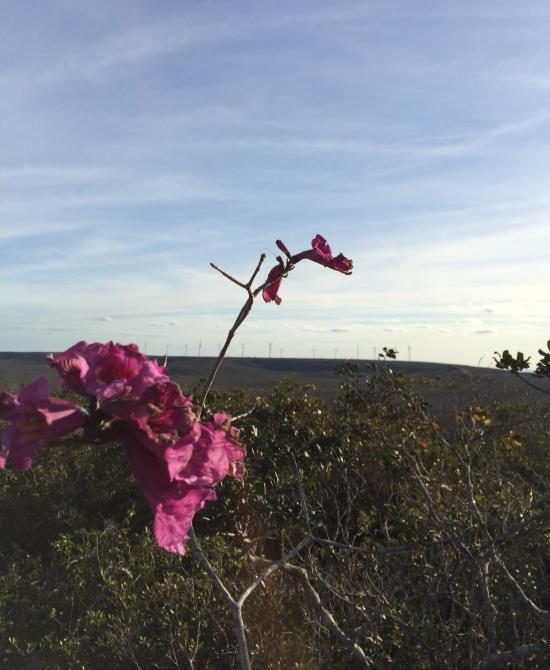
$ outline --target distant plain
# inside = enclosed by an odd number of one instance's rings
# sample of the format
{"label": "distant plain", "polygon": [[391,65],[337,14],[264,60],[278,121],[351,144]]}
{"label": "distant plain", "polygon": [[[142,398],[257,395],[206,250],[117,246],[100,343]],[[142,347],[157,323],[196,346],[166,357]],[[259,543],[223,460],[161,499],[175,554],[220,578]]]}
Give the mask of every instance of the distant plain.
{"label": "distant plain", "polygon": [[[401,371],[410,376],[415,387],[427,401],[433,415],[446,415],[464,409],[473,404],[511,403],[544,403],[544,395],[532,390],[519,379],[508,373],[492,368],[408,361],[385,361],[353,360],[361,372],[371,375],[373,362],[379,370],[389,365],[394,371]],[[317,393],[329,403],[336,395],[345,378],[336,373],[343,361],[330,359],[230,358],[224,360],[213,387],[223,392],[235,389],[245,389],[264,396],[270,394],[280,381],[290,378],[302,384],[314,385]],[[49,379],[53,389],[58,388],[57,374],[46,365],[46,354],[41,352],[0,352],[0,390],[15,391],[42,375]],[[168,360],[168,369],[171,378],[182,386],[184,393],[189,393],[206,379],[216,359],[208,357],[173,357]],[[529,375],[530,380],[542,387],[549,388],[548,384]],[[156,359],[162,362],[162,355]]]}

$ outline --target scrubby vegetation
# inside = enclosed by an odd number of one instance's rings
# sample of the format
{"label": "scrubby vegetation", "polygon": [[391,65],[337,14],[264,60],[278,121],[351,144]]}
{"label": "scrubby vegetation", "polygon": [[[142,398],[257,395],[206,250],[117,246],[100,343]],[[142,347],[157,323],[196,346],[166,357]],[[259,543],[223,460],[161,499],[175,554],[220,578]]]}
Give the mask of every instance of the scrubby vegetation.
{"label": "scrubby vegetation", "polygon": [[[450,420],[434,416],[405,375],[384,369],[367,377],[349,363],[342,372],[340,394],[329,407],[311,389],[289,381],[258,401],[245,391],[210,394],[207,405],[237,415],[250,406],[255,410],[239,421],[242,441],[248,445],[245,482],[226,480],[219,486],[219,498],[196,517],[195,529],[205,554],[232,593],[241,593],[264,568],[308,537],[310,541],[257,588],[243,607],[253,666],[258,669],[346,669],[363,663],[353,644],[365,653],[364,667],[432,669],[451,668],[544,668],[549,633],[549,481],[548,442],[550,413],[530,405],[465,406]],[[4,471],[0,481],[0,665],[22,669],[85,668],[238,668],[233,623],[222,598],[191,552],[183,558],[162,551],[151,538],[151,514],[128,469],[122,449],[115,444],[41,450],[33,469],[23,473]]]}

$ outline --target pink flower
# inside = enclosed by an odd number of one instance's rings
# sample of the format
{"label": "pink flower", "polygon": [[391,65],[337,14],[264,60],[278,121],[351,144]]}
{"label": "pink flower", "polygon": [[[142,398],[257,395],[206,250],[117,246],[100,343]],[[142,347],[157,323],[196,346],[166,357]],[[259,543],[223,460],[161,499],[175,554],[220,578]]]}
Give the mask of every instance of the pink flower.
{"label": "pink flower", "polygon": [[348,275],[352,273],[353,262],[341,254],[333,258],[331,247],[323,237],[318,234],[312,241],[312,249],[304,251],[292,257],[292,262],[295,263],[305,258],[313,261],[330,268]]}
{"label": "pink flower", "polygon": [[3,432],[0,450],[0,468],[4,469],[8,455],[11,455],[13,467],[19,470],[26,470],[31,468],[35,452],[46,445],[48,441],[65,436],[69,434],[86,423],[87,415],[80,407],[68,401],[55,398],[48,398],[49,385],[45,377],[40,377],[15,396],[5,392],[0,393],[0,418],[12,422]]}
{"label": "pink flower", "polygon": [[[161,458],[151,450],[146,448],[136,436],[128,431],[121,433],[120,438],[124,445],[129,464],[139,485],[155,515],[154,532],[157,543],[168,551],[180,554],[186,553],[184,546],[195,514],[203,508],[207,501],[216,499],[214,488],[228,473],[241,479],[244,472],[243,459],[246,451],[238,441],[238,431],[229,426],[229,417],[223,414],[216,414],[210,421],[197,423],[189,433],[181,437],[181,442],[165,451],[165,457]],[[190,448],[190,457],[183,467],[180,460],[177,471],[171,459],[173,452],[185,445]]]}
{"label": "pink flower", "polygon": [[184,554],[184,543],[188,538],[188,533],[194,514],[202,508],[206,500],[215,496],[211,490],[190,487],[184,483],[171,480],[166,462],[156,456],[150,451],[144,448],[129,432],[120,437],[124,445],[128,462],[136,480],[155,516],[154,527],[155,538],[159,546],[174,553]]}
{"label": "pink flower", "polygon": [[195,514],[204,508],[206,502],[216,500],[216,494],[214,490],[207,487],[195,487],[187,485],[183,482],[173,482],[170,488],[162,495],[157,504],[154,523],[154,532],[157,543],[167,551],[183,555],[185,551],[184,543],[189,539],[189,532]]}
{"label": "pink flower", "polygon": [[116,434],[129,433],[145,448],[167,463],[171,479],[186,465],[191,457],[194,443],[200,434],[200,429],[196,424],[199,408],[193,404],[192,399],[182,395],[180,387],[174,382],[155,384],[147,388],[139,398],[125,397],[104,403],[102,409],[115,419]]}
{"label": "pink flower", "polygon": [[268,302],[273,301],[277,304],[281,304],[281,299],[278,295],[278,292],[283,279],[283,268],[280,264],[271,269],[266,280],[272,282],[263,290],[262,294],[264,301]]}
{"label": "pink flower", "polygon": [[244,473],[242,462],[245,456],[245,449],[238,441],[238,430],[230,427],[230,419],[226,414],[217,413],[207,422],[200,422],[200,435],[195,444],[191,458],[185,468],[177,475],[177,479],[194,486],[214,486],[230,474],[241,480]]}
{"label": "pink flower", "polygon": [[169,381],[164,368],[140,353],[136,344],[122,345],[109,342],[107,344],[79,342],[65,352],[57,355],[48,354],[49,365],[57,369],[61,376],[62,387],[92,396],[96,396],[101,400],[107,400],[131,394],[139,397],[145,389],[155,383]]}
{"label": "pink flower", "polygon": [[216,500],[215,487],[229,474],[241,480],[244,474],[245,447],[238,441],[239,431],[230,425],[230,416],[215,413],[208,421],[198,421],[199,410],[190,397],[185,397],[178,385],[170,381],[164,369],[141,354],[135,345],[106,344],[79,342],[65,352],[48,356],[50,366],[57,368],[64,388],[100,399],[99,408],[90,415],[76,405],[67,401],[48,398],[48,381],[41,377],[15,397],[6,393],[0,393],[0,418],[12,422],[3,432],[0,454],[0,467],[4,467],[9,453],[17,469],[29,469],[36,450],[45,446],[49,440],[68,434],[88,421],[102,423],[106,419],[116,438],[124,446],[130,467],[154,514],[154,532],[157,543],[167,551],[183,554],[194,515],[210,500]]}
{"label": "pink flower", "polygon": [[89,365],[86,358],[91,358],[91,348],[95,346],[96,349],[102,345],[88,345],[85,341],[80,341],[61,354],[55,355],[51,353],[47,356],[49,366],[55,368],[60,375],[60,383],[62,388],[85,394],[84,380],[89,370]]}
{"label": "pink flower", "polygon": [[[334,270],[341,272],[348,275],[352,273],[353,262],[341,253],[334,257],[330,246],[324,238],[318,234],[312,241],[312,248],[302,252],[293,256],[289,256],[286,246],[279,240],[277,240],[277,245],[289,258],[290,264],[295,264],[304,259],[308,259]],[[284,274],[284,266],[280,263],[269,272],[267,280],[273,280],[273,282],[264,289],[262,293],[263,298],[267,302],[273,301],[277,304],[282,303],[278,293]]]}

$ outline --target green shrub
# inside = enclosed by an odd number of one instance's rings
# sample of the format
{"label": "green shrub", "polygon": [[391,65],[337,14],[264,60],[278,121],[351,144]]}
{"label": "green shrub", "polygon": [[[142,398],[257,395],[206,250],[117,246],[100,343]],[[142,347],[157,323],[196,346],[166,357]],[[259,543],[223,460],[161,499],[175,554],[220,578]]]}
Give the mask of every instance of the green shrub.
{"label": "green shrub", "polygon": [[[545,626],[524,603],[494,557],[502,560],[526,595],[542,608],[548,608],[548,500],[547,415],[533,408],[508,406],[466,407],[457,420],[441,425],[414,391],[407,376],[377,370],[367,378],[351,365],[343,374],[340,396],[328,407],[312,389],[287,380],[271,395],[260,399],[251,414],[239,422],[248,452],[246,481],[226,481],[218,488],[218,501],[209,504],[195,520],[202,547],[225,583],[236,595],[259,573],[253,556],[276,560],[304,536],[305,528],[294,463],[298,464],[314,535],[351,548],[311,547],[293,562],[306,567],[319,596],[346,634],[362,646],[376,668],[475,668],[486,662],[490,645],[494,654],[543,640]],[[0,481],[0,667],[35,668],[237,668],[232,620],[211,582],[191,555],[181,558],[159,550],[151,539],[151,514],[127,468],[123,452],[117,445],[80,447],[76,444],[63,450],[41,450],[34,468],[26,473],[4,471]],[[263,669],[343,669],[351,667],[350,655],[328,631],[308,602],[301,582],[281,570],[256,591],[244,608],[254,666]],[[210,395],[210,405],[238,414],[255,405],[253,396],[244,391]],[[487,584],[496,614],[493,619],[483,596],[478,566],[488,562]],[[543,668],[543,654],[536,653],[522,664],[505,666]],[[469,498],[468,470],[481,523]]]}

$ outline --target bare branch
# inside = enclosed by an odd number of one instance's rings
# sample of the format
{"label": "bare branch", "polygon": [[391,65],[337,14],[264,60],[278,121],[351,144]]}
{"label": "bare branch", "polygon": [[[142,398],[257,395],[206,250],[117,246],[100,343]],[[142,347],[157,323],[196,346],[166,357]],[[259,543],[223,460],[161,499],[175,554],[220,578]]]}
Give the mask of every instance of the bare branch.
{"label": "bare branch", "polygon": [[292,460],[294,469],[296,476],[303,516],[306,524],[307,534],[309,538],[313,537],[311,524],[310,517],[304,490],[303,483],[300,471],[293,453],[291,453]]}
{"label": "bare branch", "polygon": [[539,643],[527,644],[520,646],[508,651],[492,654],[487,658],[485,664],[480,667],[489,669],[498,668],[505,666],[513,662],[521,662],[533,655],[545,652],[550,650],[550,645],[544,641],[539,642]]}
{"label": "bare branch", "polygon": [[340,627],[331,613],[323,605],[319,595],[310,582],[308,574],[305,568],[291,564],[287,564],[281,567],[285,571],[299,577],[312,604],[324,623],[333,635],[350,651],[358,666],[364,668],[371,668],[372,664],[361,647],[347,636],[345,632]]}
{"label": "bare branch", "polygon": [[[240,596],[238,603],[241,607],[246,600],[265,579],[278,570],[283,568],[287,562],[291,560],[295,557],[305,548],[311,544],[311,537],[306,537],[281,559],[277,561],[271,562],[269,566],[259,575],[255,579]],[[266,561],[268,560],[249,554],[252,561]]]}
{"label": "bare branch", "polygon": [[247,284],[246,283],[246,288],[249,289],[251,288],[253,282],[261,268],[262,265],[266,257],[266,253],[262,253],[256,268],[252,274]]}
{"label": "bare branch", "polygon": [[228,279],[242,288],[247,288],[247,285],[246,285],[230,275],[213,263],[211,262],[210,264],[212,268],[219,272],[220,273]]}
{"label": "bare branch", "polygon": [[524,376],[517,373],[512,373],[519,379],[524,383],[535,390],[541,393],[548,395],[550,395],[550,391],[539,386],[527,380]]}
{"label": "bare branch", "polygon": [[248,289],[249,295],[247,300],[229,331],[224,344],[206,382],[200,405],[199,416],[204,408],[208,394],[212,386],[215,377],[219,369],[237,329],[248,315],[252,307],[254,298],[250,291]]}
{"label": "bare branch", "polygon": [[222,597],[230,609],[234,624],[239,650],[239,657],[241,670],[251,670],[251,665],[245,628],[242,616],[242,611],[241,604],[237,603],[221,580],[197,542],[193,527],[191,527],[189,535],[192,552],[195,557],[203,566],[206,572],[219,591]]}
{"label": "bare branch", "polygon": [[189,535],[190,543],[193,555],[203,566],[210,578],[216,586],[227,604],[231,607],[235,606],[236,602],[227,589],[203,552],[198,543],[196,537],[193,527],[190,528]]}
{"label": "bare branch", "polygon": [[224,359],[230,344],[237,330],[251,311],[255,298],[259,291],[252,292],[251,287],[252,283],[257,275],[265,259],[265,254],[262,254],[256,267],[247,284],[241,282],[222,270],[213,263],[209,263],[212,267],[234,283],[247,291],[248,296],[246,301],[240,311],[228,333],[224,344],[217,358],[206,382],[200,404],[199,417],[203,410],[214,380],[221,365]]}
{"label": "bare branch", "polygon": [[543,621],[548,627],[550,624],[550,611],[539,608],[526,594],[516,579],[509,571],[503,560],[493,551],[493,556],[496,562],[502,570],[506,577],[513,587],[523,604],[527,606],[532,613]]}
{"label": "bare branch", "polygon": [[509,582],[511,583],[520,599],[531,611],[536,616],[548,625],[550,622],[550,611],[544,610],[538,607],[525,593],[519,583],[509,571],[506,565],[496,552],[494,540],[488,529],[486,521],[482,516],[475,499],[471,476],[470,455],[465,445],[465,448],[468,459],[464,464],[467,486],[469,504],[478,519],[488,541],[492,557],[504,573]]}
{"label": "bare branch", "polygon": [[252,414],[257,406],[258,402],[259,402],[260,398],[258,395],[254,400],[252,407],[246,412],[236,416],[232,417],[232,422],[233,424],[237,421],[245,418]]}

